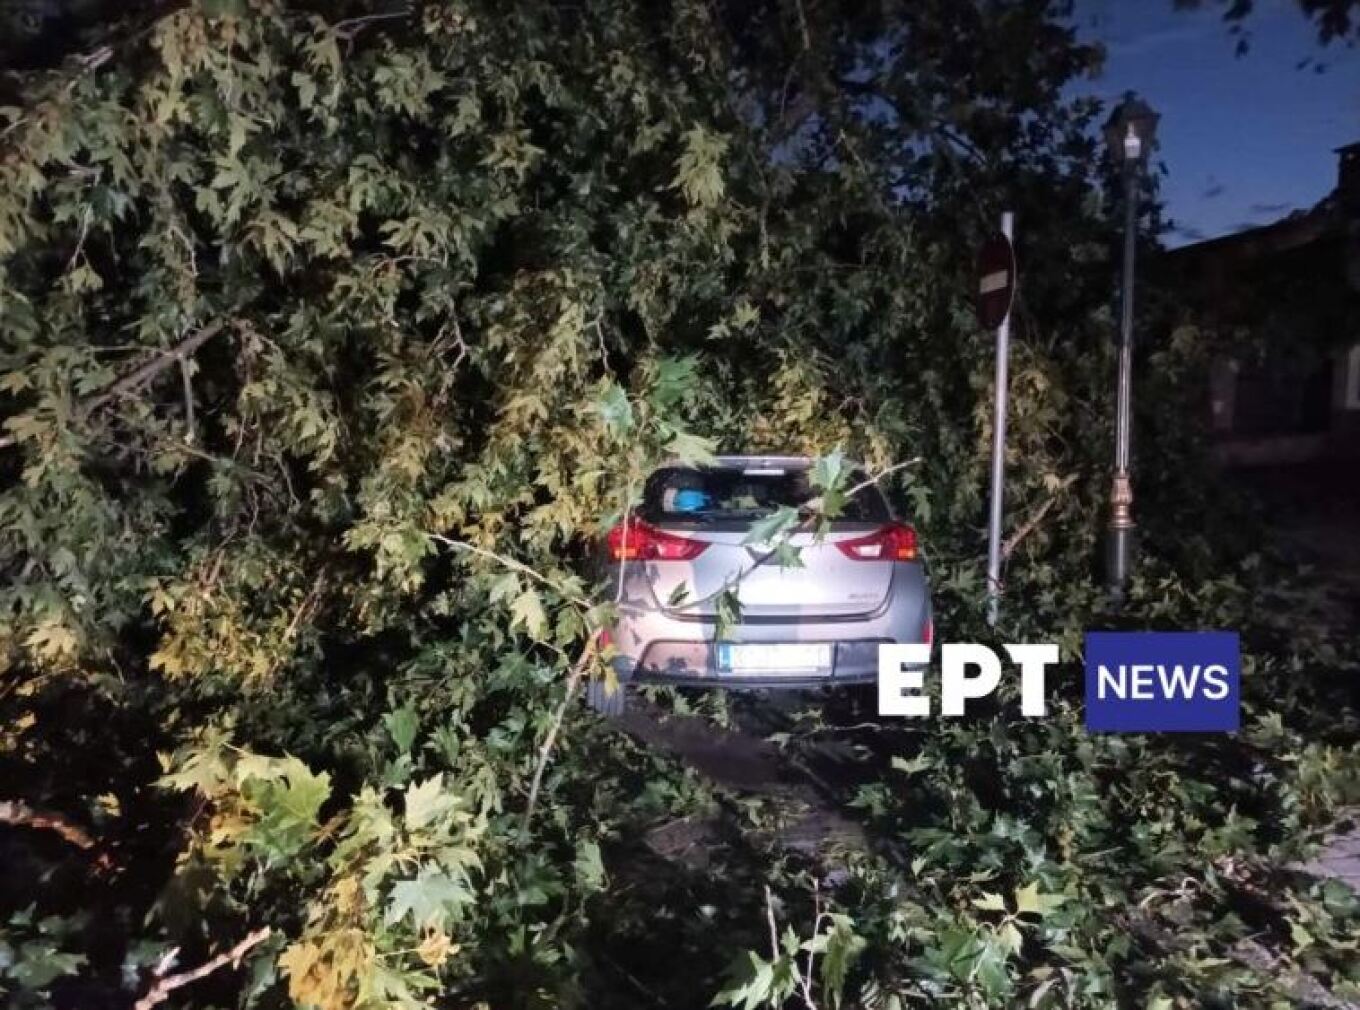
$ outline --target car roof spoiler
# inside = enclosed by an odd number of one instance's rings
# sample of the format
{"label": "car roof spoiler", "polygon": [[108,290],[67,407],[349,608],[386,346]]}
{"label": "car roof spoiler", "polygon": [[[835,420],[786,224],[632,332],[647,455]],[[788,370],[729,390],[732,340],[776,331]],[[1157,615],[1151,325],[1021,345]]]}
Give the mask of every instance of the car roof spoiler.
{"label": "car roof spoiler", "polygon": [[[712,467],[724,469],[806,469],[812,466],[815,461],[814,457],[786,455],[720,455],[713,457]],[[666,459],[661,465],[662,468],[704,468],[677,458]],[[843,464],[854,470],[864,470],[863,464],[852,460],[845,460]]]}

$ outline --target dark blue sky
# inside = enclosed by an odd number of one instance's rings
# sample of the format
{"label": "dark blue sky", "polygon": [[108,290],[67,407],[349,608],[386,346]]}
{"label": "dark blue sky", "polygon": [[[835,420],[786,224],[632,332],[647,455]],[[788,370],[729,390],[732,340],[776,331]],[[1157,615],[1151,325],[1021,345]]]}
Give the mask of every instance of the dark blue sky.
{"label": "dark blue sky", "polygon": [[[1169,174],[1161,182],[1168,215],[1181,229],[1164,237],[1173,246],[1277,220],[1292,210],[1309,207],[1333,189],[1336,175],[1334,147],[1360,140],[1360,49],[1318,45],[1314,26],[1303,17],[1292,0],[1260,0],[1247,24],[1251,49],[1240,57],[1216,7],[1178,12],[1169,0],[1077,0],[1076,23],[1083,37],[1104,42],[1108,57],[1103,75],[1081,90],[1115,98],[1131,87],[1164,115],[1159,126],[1160,156]],[[1307,59],[1326,65],[1322,72],[1296,67]]]}

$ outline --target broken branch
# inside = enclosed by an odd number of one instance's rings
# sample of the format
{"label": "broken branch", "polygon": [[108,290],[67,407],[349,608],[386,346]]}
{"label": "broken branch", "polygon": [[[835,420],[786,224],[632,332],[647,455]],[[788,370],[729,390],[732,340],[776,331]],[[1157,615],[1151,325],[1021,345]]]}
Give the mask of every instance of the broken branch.
{"label": "broken branch", "polygon": [[587,671],[591,661],[596,654],[602,630],[596,630],[588,637],[581,654],[572,668],[568,681],[566,694],[554,714],[553,721],[540,749],[526,805],[523,823],[526,830],[529,826],[535,809],[543,777],[567,710],[573,699],[580,681]]}
{"label": "broken branch", "polygon": [[[91,397],[77,406],[77,414],[88,415],[134,390],[174,363],[181,362],[224,328],[222,322],[213,322],[187,337],[144,365],[113,383],[102,392]],[[0,436],[0,448],[7,448],[16,444],[17,438],[13,435]]]}
{"label": "broken branch", "polygon": [[223,329],[222,322],[213,322],[164,351],[161,355],[115,382],[104,391],[87,400],[79,409],[87,415],[134,390],[164,369],[194,353],[198,348]]}
{"label": "broken branch", "polygon": [[0,801],[0,823],[51,831],[57,834],[70,844],[82,849],[92,849],[96,844],[95,840],[83,829],[59,814],[37,811],[20,801]]}
{"label": "broken branch", "polygon": [[1048,499],[1037,509],[1028,521],[1018,529],[1002,544],[1001,555],[1003,559],[1009,559],[1022,541],[1036,529],[1057,502],[1057,496]]}
{"label": "broken branch", "polygon": [[195,969],[158,979],[151,989],[135,1005],[134,1010],[148,1010],[167,999],[171,992],[206,976],[228,964],[237,967],[245,954],[272,935],[271,927],[264,927],[249,934],[235,946]]}

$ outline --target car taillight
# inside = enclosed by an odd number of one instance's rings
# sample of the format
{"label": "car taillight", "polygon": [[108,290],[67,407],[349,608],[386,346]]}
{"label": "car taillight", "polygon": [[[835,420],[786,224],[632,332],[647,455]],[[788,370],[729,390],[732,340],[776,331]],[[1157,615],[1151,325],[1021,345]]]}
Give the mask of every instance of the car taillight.
{"label": "car taillight", "polygon": [[705,542],[675,535],[658,529],[635,517],[630,517],[626,522],[618,525],[609,531],[607,541],[611,558],[615,561],[633,560],[656,561],[688,561],[698,557],[709,544]]}
{"label": "car taillight", "polygon": [[869,561],[912,561],[917,559],[918,553],[916,532],[911,527],[900,523],[892,523],[869,535],[851,540],[837,542],[836,545],[844,555],[854,560]]}

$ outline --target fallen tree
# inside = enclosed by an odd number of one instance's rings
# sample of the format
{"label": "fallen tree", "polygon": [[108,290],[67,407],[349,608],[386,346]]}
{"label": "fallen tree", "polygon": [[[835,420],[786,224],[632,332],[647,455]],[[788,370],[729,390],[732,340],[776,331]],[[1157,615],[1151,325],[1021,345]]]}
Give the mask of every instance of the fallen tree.
{"label": "fallen tree", "polygon": [[[81,52],[10,78],[0,158],[0,527],[3,765],[16,801],[85,825],[120,870],[109,879],[20,839],[0,979],[20,1006],[168,994],[167,948],[207,970],[171,998],[208,1005],[635,1005],[636,1001],[897,1005],[960,1001],[1096,1007],[1135,996],[1157,1006],[1280,997],[1273,976],[1221,962],[1244,928],[1209,859],[1290,854],[1354,788],[1355,724],[1340,673],[1354,653],[1257,554],[1208,481],[1185,419],[1213,338],[1192,332],[1150,345],[1140,430],[1140,512],[1150,549],[1124,615],[1109,615],[1090,577],[1109,440],[1108,248],[1092,129],[1098,107],[1063,90],[1095,61],[1047,0],[978,4],[457,3],[297,5],[219,1],[137,8]],[[1231,742],[1092,737],[1082,730],[1068,681],[1056,684],[1055,719],[1037,727],[998,712],[953,726],[883,726],[846,805],[906,859],[865,856],[833,890],[787,853],[726,842],[704,875],[676,870],[627,879],[618,859],[649,826],[734,804],[762,838],[764,808],[747,808],[570,704],[613,600],[581,574],[584,554],[662,456],[701,459],[716,448],[853,454],[877,471],[920,456],[886,485],[919,526],[934,569],[940,626],[956,639],[986,635],[979,618],[991,344],[967,311],[972,248],[1004,204],[1018,212],[1027,271],[1017,325],[1010,503],[1028,521],[1009,540],[1006,636],[1061,641],[1070,657],[1094,623],[1244,628],[1248,653],[1247,731]],[[1291,878],[1294,918],[1272,945],[1330,986],[1354,980],[1354,900]],[[1113,913],[1186,876],[1205,881],[1179,922],[1181,948],[1136,945]]]}

